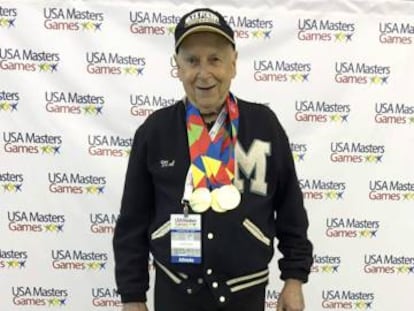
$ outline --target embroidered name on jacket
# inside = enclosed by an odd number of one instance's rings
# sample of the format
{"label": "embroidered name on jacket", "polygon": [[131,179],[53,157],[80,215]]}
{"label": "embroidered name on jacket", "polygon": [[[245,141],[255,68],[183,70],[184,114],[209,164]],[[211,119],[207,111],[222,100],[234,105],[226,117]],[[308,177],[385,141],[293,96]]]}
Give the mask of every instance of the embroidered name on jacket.
{"label": "embroidered name on jacket", "polygon": [[[254,139],[247,153],[239,143],[236,144],[235,152],[237,164],[237,168],[235,171],[235,177],[234,184],[242,193],[245,189],[244,180],[240,178],[240,171],[242,171],[245,177],[250,180],[250,192],[265,196],[267,195],[267,184],[265,180],[267,162],[266,161],[266,157],[271,155],[271,146],[269,142],[261,141],[263,140]],[[252,178],[253,172],[254,174],[254,178]]]}

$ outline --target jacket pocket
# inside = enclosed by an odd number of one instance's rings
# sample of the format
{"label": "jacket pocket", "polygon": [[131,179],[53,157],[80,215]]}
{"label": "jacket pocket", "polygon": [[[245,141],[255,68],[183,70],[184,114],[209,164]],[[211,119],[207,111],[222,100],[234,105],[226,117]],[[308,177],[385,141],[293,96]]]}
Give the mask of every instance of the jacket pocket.
{"label": "jacket pocket", "polygon": [[170,230],[170,220],[169,220],[163,224],[151,234],[151,240],[155,240],[160,238],[166,235]]}
{"label": "jacket pocket", "polygon": [[258,226],[253,223],[252,221],[247,218],[245,218],[242,224],[244,224],[243,225],[251,235],[261,242],[267,246],[271,247],[271,240],[260,230]]}

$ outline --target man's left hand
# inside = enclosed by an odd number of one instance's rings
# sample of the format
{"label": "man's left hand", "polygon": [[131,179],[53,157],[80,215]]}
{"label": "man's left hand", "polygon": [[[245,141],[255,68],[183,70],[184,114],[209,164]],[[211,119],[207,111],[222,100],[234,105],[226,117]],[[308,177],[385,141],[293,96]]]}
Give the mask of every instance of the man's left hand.
{"label": "man's left hand", "polygon": [[305,307],[304,304],[304,299],[302,289],[302,282],[298,280],[290,279],[285,281],[285,284],[281,292],[279,297],[276,311],[303,311]]}

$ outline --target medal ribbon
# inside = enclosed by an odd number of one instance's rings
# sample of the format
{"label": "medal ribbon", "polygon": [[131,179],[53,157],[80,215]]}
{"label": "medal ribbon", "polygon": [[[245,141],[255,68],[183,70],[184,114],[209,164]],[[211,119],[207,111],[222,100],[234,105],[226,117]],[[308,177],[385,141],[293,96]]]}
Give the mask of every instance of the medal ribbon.
{"label": "medal ribbon", "polygon": [[188,101],[186,111],[187,134],[191,161],[190,169],[192,177],[192,181],[194,189],[205,187],[211,190],[222,186],[231,184],[234,177],[235,167],[235,160],[234,153],[237,136],[239,120],[239,112],[236,100],[231,93],[227,96],[225,104],[216,121],[209,133],[199,111],[192,103]]}

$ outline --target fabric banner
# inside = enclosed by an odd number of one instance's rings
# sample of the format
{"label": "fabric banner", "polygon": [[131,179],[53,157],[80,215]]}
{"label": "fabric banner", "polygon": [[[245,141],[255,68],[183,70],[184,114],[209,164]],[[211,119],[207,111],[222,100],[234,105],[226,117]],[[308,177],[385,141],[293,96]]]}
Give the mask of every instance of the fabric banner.
{"label": "fabric banner", "polygon": [[[310,221],[309,235],[316,249],[309,284],[304,287],[307,310],[411,310],[413,305],[410,295],[414,287],[414,246],[409,237],[414,235],[414,169],[412,163],[414,148],[414,103],[412,70],[414,73],[414,1],[354,1],[350,0],[290,1],[196,1],[79,1],[0,1],[0,309],[5,311],[62,309],[67,310],[120,310],[121,303],[115,288],[112,236],[120,205],[126,166],[135,129],[155,110],[171,105],[184,95],[174,61],[174,26],[182,15],[195,7],[208,6],[222,13],[235,31],[238,54],[237,76],[231,89],[237,97],[271,106],[281,121],[290,139],[291,148]],[[277,266],[278,253],[271,265],[271,278],[266,293],[266,311],[275,310],[282,285]],[[148,295],[150,308],[152,304],[152,287]]]}

